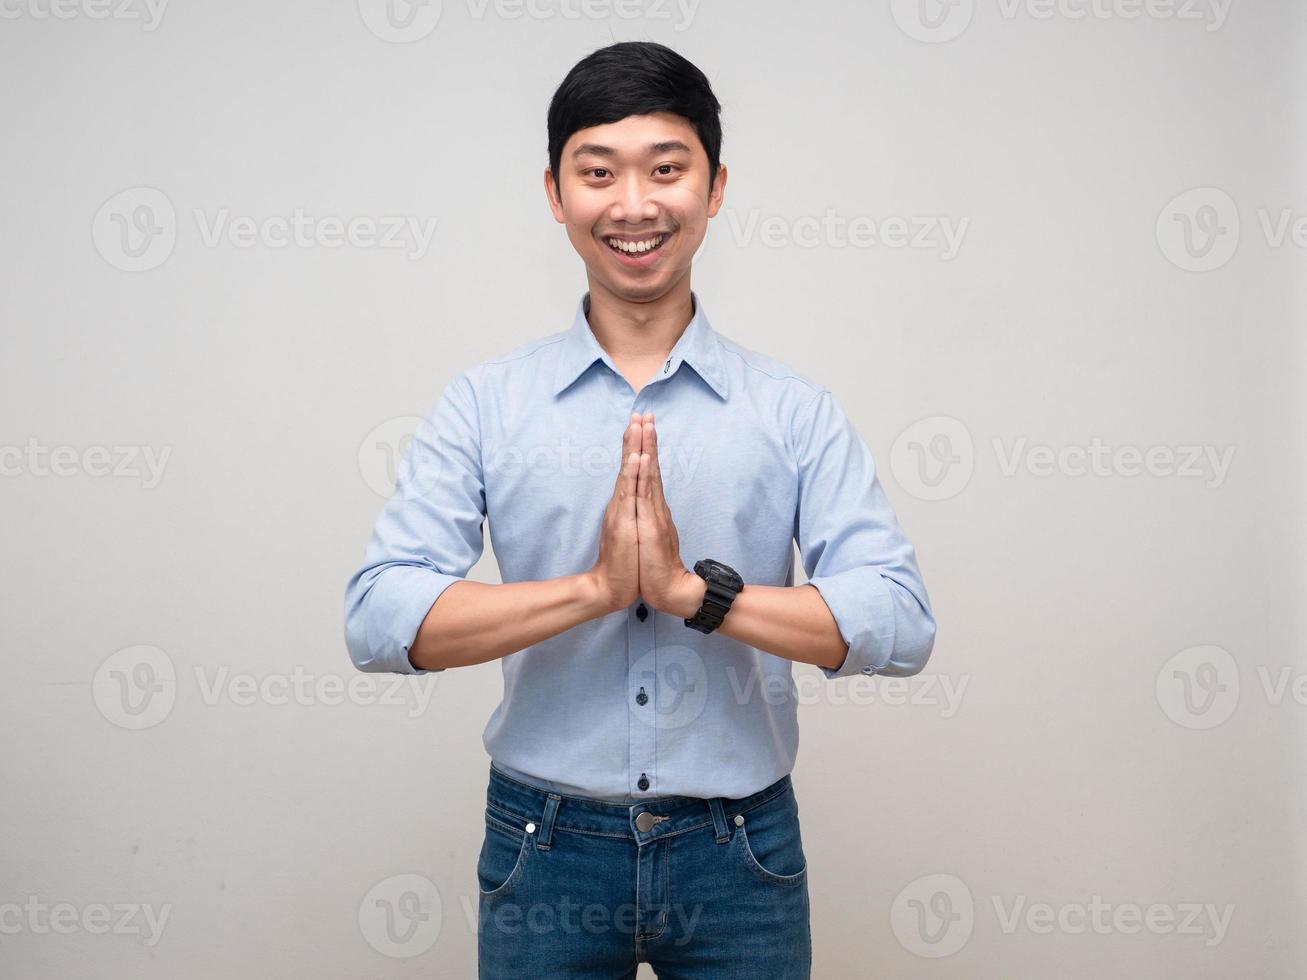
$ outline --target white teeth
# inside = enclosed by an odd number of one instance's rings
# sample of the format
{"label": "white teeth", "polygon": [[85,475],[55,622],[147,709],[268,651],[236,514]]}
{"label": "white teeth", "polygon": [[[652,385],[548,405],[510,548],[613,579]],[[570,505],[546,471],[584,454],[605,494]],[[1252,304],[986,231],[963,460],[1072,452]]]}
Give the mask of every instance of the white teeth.
{"label": "white teeth", "polygon": [[660,235],[651,239],[639,242],[628,242],[613,238],[608,239],[607,242],[611,247],[629,254],[639,254],[656,247],[663,241],[664,236]]}

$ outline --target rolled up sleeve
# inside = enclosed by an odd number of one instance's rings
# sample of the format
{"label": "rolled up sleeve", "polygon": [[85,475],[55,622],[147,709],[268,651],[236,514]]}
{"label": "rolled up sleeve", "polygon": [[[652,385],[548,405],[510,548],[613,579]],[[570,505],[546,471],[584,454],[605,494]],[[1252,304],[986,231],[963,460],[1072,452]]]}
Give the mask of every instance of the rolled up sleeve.
{"label": "rolled up sleeve", "polygon": [[360,568],[350,577],[345,590],[345,640],[352,663],[361,671],[421,674],[432,672],[414,667],[408,654],[424,618],[445,589],[464,578],[483,553],[486,505],[475,392],[466,371],[449,383],[438,402],[419,425],[398,468],[394,492],[377,519]]}
{"label": "rolled up sleeve", "polygon": [[839,668],[820,667],[830,679],[858,674],[912,675],[924,668],[933,648],[936,625],[913,546],[902,531],[880,483],[872,455],[831,392],[824,388],[795,416],[794,441],[800,487],[794,534],[809,583],[819,590],[849,648]]}

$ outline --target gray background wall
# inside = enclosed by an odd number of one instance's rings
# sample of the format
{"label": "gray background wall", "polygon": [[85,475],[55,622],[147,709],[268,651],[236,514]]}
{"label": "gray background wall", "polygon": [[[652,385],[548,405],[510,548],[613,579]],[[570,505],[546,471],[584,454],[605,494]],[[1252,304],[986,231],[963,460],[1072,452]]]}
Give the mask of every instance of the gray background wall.
{"label": "gray background wall", "polygon": [[[931,665],[917,678],[823,682],[798,664],[803,741],[795,778],[811,872],[816,977],[1299,976],[1307,966],[1302,936],[1305,664],[1302,344],[1304,3],[1077,0],[834,3],[444,0],[396,29],[380,3],[125,2],[5,0],[0,28],[0,125],[3,131],[0,432],[4,683],[0,685],[0,975],[18,977],[466,977],[475,974],[475,871],[487,770],[480,732],[501,691],[498,663],[412,681],[356,674],[342,644],[342,592],[386,495],[394,455],[450,377],[470,364],[569,324],[584,272],[542,199],[546,101],[571,63],[613,39],[660,39],[705,68],[723,101],[729,188],[693,278],[719,331],[827,383],[853,416],[919,556],[941,627]],[[396,217],[435,231],[379,248],[356,221]],[[411,934],[387,932],[381,917],[411,891],[426,904]],[[317,236],[281,246],[278,223],[299,209]],[[490,548],[472,577],[498,580]]]}

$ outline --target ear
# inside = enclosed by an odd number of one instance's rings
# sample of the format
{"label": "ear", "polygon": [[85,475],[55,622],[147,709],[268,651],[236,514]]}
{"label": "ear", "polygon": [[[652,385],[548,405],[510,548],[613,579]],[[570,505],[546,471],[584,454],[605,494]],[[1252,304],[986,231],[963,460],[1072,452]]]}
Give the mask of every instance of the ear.
{"label": "ear", "polygon": [[707,212],[709,218],[714,217],[720,209],[724,199],[724,195],[727,179],[727,167],[719,162],[719,168],[710,190]]}
{"label": "ear", "polygon": [[552,172],[547,165],[544,171],[544,186],[549,205],[556,222],[561,224],[566,223],[557,186],[554,180]]}

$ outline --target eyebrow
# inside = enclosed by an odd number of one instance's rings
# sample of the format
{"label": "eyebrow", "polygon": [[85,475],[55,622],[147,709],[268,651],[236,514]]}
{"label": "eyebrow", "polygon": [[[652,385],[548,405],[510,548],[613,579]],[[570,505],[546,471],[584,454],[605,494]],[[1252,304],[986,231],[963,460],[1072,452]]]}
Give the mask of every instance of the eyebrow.
{"label": "eyebrow", "polygon": [[[604,145],[591,143],[582,143],[574,150],[572,155],[573,159],[586,155],[609,158],[617,155],[617,151],[613,148]],[[648,154],[660,154],[679,151],[687,153],[691,152],[691,148],[680,140],[668,140],[651,144],[648,148]]]}

